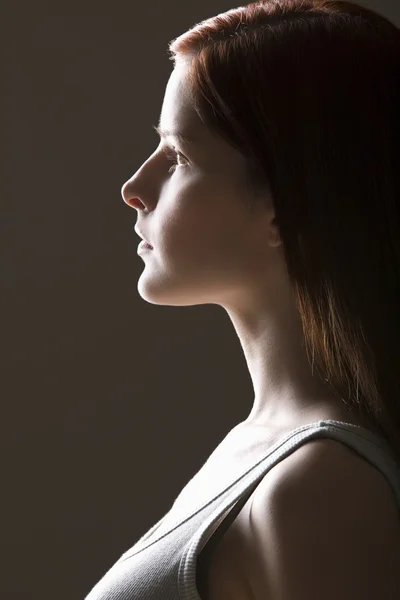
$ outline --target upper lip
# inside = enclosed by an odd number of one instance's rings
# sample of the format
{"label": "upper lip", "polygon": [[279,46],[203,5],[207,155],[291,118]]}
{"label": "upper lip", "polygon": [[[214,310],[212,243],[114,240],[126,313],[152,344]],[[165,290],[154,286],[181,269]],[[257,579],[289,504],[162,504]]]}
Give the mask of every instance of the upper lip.
{"label": "upper lip", "polygon": [[143,235],[141,231],[136,227],[135,226],[135,231],[139,237],[141,237],[147,244],[152,245],[148,241]]}

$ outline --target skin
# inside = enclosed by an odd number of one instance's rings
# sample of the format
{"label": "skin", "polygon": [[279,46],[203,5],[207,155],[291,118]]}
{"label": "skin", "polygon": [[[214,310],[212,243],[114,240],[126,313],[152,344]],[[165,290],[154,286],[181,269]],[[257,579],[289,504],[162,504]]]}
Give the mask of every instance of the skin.
{"label": "skin", "polygon": [[[325,385],[312,374],[303,343],[303,335],[292,289],[289,283],[272,201],[267,195],[252,213],[246,202],[249,192],[244,183],[244,157],[234,148],[207,130],[191,103],[186,80],[187,64],[175,66],[166,87],[160,120],[163,128],[197,138],[193,145],[185,145],[172,138],[162,140],[154,152],[124,185],[121,191],[124,201],[138,212],[137,226],[154,249],[142,254],[144,268],[138,283],[138,292],[143,299],[152,304],[176,306],[191,306],[205,304],[216,304],[224,308],[230,317],[242,347],[252,381],[255,395],[252,410],[244,422],[245,426],[278,427],[303,420],[307,422],[319,414],[327,418],[340,418],[346,409],[339,399],[330,397]],[[164,148],[181,152],[175,172],[169,173],[172,163],[163,153]]]}
{"label": "skin", "polygon": [[[197,138],[193,145],[184,145],[173,139],[162,140],[154,152],[120,190],[124,201],[138,212],[137,226],[154,249],[140,255],[145,265],[137,284],[140,296],[150,304],[177,306],[216,304],[225,309],[235,329],[244,353],[255,393],[252,410],[235,435],[229,435],[207,462],[207,482],[214,469],[217,474],[244,471],[245,461],[254,465],[254,454],[248,450],[259,443],[265,453],[266,439],[272,444],[279,433],[322,418],[344,420],[374,428],[366,421],[352,416],[339,398],[333,397],[311,369],[304,347],[304,338],[292,288],[288,278],[272,200],[267,194],[252,212],[248,209],[249,191],[244,179],[245,167],[244,157],[235,149],[206,129],[191,103],[186,82],[186,65],[174,68],[167,85],[160,120],[163,128]],[[373,498],[371,489],[382,490],[383,498],[391,497],[388,481],[376,481],[378,471],[332,440],[313,440],[274,467],[275,478],[267,477],[230,527],[210,561],[207,598],[265,598],[272,581],[286,598],[292,597],[293,583],[283,573],[293,573],[309,598],[310,588],[325,590],[328,572],[324,552],[315,543],[313,550],[326,571],[320,580],[311,565],[315,564],[304,551],[303,539],[319,539],[319,523],[327,530],[327,539],[340,541],[328,551],[332,557],[342,552],[343,539],[336,535],[344,522],[348,532],[356,520],[347,514],[347,506],[335,513],[335,492],[330,494],[331,503],[321,511],[309,508],[319,492],[309,492],[310,476],[315,478],[315,488],[346,489],[350,498],[354,487],[362,497]],[[271,518],[281,503],[281,496],[270,512],[272,496],[268,486],[276,485],[277,476],[288,487],[308,473],[307,503],[302,492],[293,504],[301,511],[291,516],[289,528],[285,529],[285,517],[293,512],[290,493],[278,521]],[[376,514],[390,515],[378,531],[394,531],[397,515],[390,502],[376,502],[374,506],[385,507]],[[394,567],[370,579],[382,593],[382,580],[397,590],[397,572]],[[387,564],[393,564],[399,542],[381,544],[382,533],[376,539]],[[171,161],[162,153],[166,147],[180,151],[179,166],[170,174]],[[341,485],[333,484],[329,474],[335,469],[345,481]],[[364,548],[368,559],[369,540],[354,547]],[[347,564],[351,563],[352,539],[348,544]],[[352,589],[344,579],[349,571],[344,569],[342,589]],[[325,467],[327,458],[337,461]],[[214,533],[225,513],[210,533]],[[298,531],[297,544],[291,548]],[[335,514],[338,525],[330,517]],[[319,517],[315,530],[315,514]]]}

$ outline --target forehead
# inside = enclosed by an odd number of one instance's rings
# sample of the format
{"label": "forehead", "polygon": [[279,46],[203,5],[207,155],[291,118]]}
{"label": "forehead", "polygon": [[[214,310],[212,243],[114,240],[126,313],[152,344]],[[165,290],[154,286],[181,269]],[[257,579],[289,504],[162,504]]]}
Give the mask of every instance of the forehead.
{"label": "forehead", "polygon": [[158,125],[153,127],[162,138],[175,140],[190,146],[202,146],[212,137],[205,127],[195,109],[191,94],[187,86],[186,67],[179,66],[175,68],[171,74],[167,84]]}
{"label": "forehead", "polygon": [[189,134],[185,134],[179,133],[179,130],[169,130],[162,128],[161,123],[161,117],[159,123],[159,124],[153,127],[160,137],[161,139],[166,140],[170,140],[174,141],[177,140],[181,145],[191,146],[195,144],[198,139],[194,136]]}
{"label": "forehead", "polygon": [[245,160],[242,154],[234,147],[227,143],[224,139],[208,129],[196,111],[193,95],[188,84],[187,72],[188,66],[180,65],[173,70],[167,83],[158,126],[154,127],[160,135],[165,134],[165,139],[172,142],[181,140],[183,150],[187,148],[198,155],[204,165],[212,171],[218,171],[222,177],[227,172],[231,178],[233,172],[239,174],[243,169]]}

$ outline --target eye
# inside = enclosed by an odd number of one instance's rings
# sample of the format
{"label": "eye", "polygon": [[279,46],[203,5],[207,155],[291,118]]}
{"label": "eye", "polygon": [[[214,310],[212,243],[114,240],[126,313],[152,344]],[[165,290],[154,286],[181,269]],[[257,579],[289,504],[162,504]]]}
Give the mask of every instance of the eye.
{"label": "eye", "polygon": [[[165,147],[163,150],[164,155],[169,159],[174,161],[177,158],[183,157],[183,161],[184,159],[187,165],[187,162],[184,156],[178,151],[174,150],[171,148]],[[179,165],[180,166],[184,166],[186,165],[181,165],[175,162],[174,163],[167,172],[169,173],[173,173]]]}

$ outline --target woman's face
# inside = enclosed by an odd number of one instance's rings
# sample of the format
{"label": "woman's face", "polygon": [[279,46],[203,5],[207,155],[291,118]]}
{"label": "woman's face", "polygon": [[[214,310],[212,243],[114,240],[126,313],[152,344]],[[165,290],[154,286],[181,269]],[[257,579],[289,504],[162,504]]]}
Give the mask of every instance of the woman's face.
{"label": "woman's face", "polygon": [[[185,82],[185,67],[179,66],[174,69],[167,85],[160,120],[161,129],[193,138],[192,144],[184,143],[171,136],[161,140],[156,150],[122,188],[123,201],[138,211],[137,227],[153,248],[140,255],[145,265],[137,286],[140,295],[150,303],[168,305],[192,305],[209,303],[234,306],[237,299],[256,293],[266,284],[266,272],[273,255],[267,243],[266,234],[274,215],[272,210],[263,209],[250,212],[246,202],[248,193],[244,185],[245,163],[242,155],[220,138],[213,136],[205,127],[190,103]],[[172,160],[165,155],[164,150],[174,155]]]}

